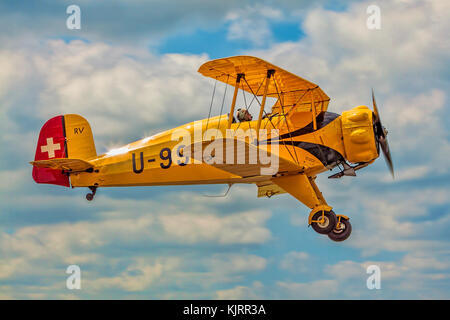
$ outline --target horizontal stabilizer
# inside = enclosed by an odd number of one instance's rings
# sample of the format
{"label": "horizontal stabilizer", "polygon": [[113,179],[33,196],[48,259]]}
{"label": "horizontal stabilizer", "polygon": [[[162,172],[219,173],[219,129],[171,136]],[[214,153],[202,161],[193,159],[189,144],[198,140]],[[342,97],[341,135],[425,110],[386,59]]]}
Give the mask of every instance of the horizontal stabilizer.
{"label": "horizontal stabilizer", "polygon": [[93,168],[92,164],[84,160],[79,159],[59,158],[54,158],[56,159],[40,160],[30,162],[34,167],[43,168],[47,168],[59,170],[63,170],[69,172],[84,172],[89,169]]}

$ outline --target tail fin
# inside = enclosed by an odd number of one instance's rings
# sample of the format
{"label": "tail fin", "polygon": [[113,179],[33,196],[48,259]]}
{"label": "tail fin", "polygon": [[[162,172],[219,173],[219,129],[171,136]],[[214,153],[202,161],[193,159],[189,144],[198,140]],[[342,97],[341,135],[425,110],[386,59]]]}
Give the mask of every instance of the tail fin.
{"label": "tail fin", "polygon": [[[72,158],[87,160],[96,157],[96,151],[92,133],[89,123],[83,117],[73,114],[68,114],[55,117],[47,121],[41,129],[38,141],[35,157],[35,161],[55,159]],[[50,168],[34,166],[32,175],[35,182],[40,183],[52,184],[70,187],[69,177],[60,170]]]}

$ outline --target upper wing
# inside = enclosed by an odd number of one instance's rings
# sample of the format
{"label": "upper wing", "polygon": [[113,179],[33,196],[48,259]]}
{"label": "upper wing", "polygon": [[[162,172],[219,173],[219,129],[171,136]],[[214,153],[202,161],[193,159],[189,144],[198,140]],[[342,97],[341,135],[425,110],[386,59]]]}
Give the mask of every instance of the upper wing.
{"label": "upper wing", "polygon": [[263,86],[261,85],[266,77],[268,70],[274,70],[273,81],[269,82],[268,92],[267,97],[279,98],[274,108],[282,106],[287,108],[294,107],[301,108],[297,111],[312,111],[311,102],[313,99],[317,115],[327,109],[330,98],[321,90],[319,86],[270,63],[258,58],[250,56],[235,56],[231,57],[213,60],[205,63],[198,70],[202,75],[213,78],[230,85],[235,86],[236,82],[237,74],[244,74],[244,80],[241,80],[240,90],[241,89],[259,96],[263,95]]}
{"label": "upper wing", "polygon": [[94,168],[92,164],[86,161],[79,159],[57,158],[56,159],[42,160],[34,161],[30,162],[33,166],[43,168],[48,168],[67,171],[72,172],[83,172],[91,168]]}

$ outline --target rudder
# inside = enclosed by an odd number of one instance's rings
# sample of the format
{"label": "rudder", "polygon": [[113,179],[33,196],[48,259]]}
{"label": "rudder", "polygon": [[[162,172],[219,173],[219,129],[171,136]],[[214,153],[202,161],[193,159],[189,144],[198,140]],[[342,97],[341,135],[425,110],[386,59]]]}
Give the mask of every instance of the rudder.
{"label": "rudder", "polygon": [[68,158],[75,158],[79,159],[88,160],[97,157],[93,136],[90,125],[87,120],[80,116],[75,114],[68,114],[64,116],[65,130],[65,134],[67,145],[66,150]]}

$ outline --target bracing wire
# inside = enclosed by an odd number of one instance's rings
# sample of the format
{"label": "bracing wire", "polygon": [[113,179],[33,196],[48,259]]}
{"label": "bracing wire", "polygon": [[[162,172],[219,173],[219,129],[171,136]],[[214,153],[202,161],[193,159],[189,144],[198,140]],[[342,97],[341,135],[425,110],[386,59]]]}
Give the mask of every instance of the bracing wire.
{"label": "bracing wire", "polygon": [[[226,81],[224,93],[222,101],[221,109],[220,110],[218,123],[217,130],[221,129],[220,128],[220,123],[223,110],[225,99],[227,91],[228,85],[229,75],[227,75],[227,81]],[[233,116],[232,114],[231,116]]]}
{"label": "bracing wire", "polygon": [[293,148],[294,151],[297,164],[299,163],[299,162],[296,150],[294,146],[294,144],[289,126],[284,109],[283,103],[276,83],[275,78],[273,78],[274,83],[275,87],[280,103],[280,105],[282,109],[282,113],[284,117],[286,123],[290,138]]}
{"label": "bracing wire", "polygon": [[213,91],[211,100],[209,110],[207,122],[206,127],[206,131],[208,128],[208,126],[211,115],[212,107],[214,99],[216,88],[217,82],[217,80],[218,82],[217,77],[216,78]]}

